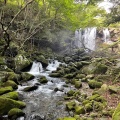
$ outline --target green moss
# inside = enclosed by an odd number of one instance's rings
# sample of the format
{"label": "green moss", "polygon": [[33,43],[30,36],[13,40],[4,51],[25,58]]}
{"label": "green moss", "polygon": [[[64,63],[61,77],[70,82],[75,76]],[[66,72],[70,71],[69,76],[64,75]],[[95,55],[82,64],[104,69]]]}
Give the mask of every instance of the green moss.
{"label": "green moss", "polygon": [[94,101],[93,106],[93,110],[98,111],[102,111],[105,107],[102,103]]}
{"label": "green moss", "polygon": [[37,86],[30,86],[25,88],[24,87],[23,91],[27,92],[35,90],[39,87]]}
{"label": "green moss", "polygon": [[83,66],[81,62],[76,62],[76,67],[77,69],[81,69],[82,67]]}
{"label": "green moss", "polygon": [[66,108],[69,110],[74,110],[75,105],[76,105],[75,101],[71,101],[67,103],[66,104]]}
{"label": "green moss", "polygon": [[119,103],[114,112],[112,116],[112,120],[120,120],[120,103]]}
{"label": "green moss", "polygon": [[74,74],[67,74],[63,77],[70,79],[72,79],[74,76]]}
{"label": "green moss", "polygon": [[70,73],[70,69],[68,68],[64,68],[64,72],[67,74]]}
{"label": "green moss", "polygon": [[15,108],[11,109],[8,113],[8,118],[13,119],[15,119],[21,116],[24,116],[25,114],[21,109],[17,108]]}
{"label": "green moss", "polygon": [[0,65],[5,65],[5,58],[1,57],[0,58]]}
{"label": "green moss", "polygon": [[94,71],[95,74],[105,74],[108,68],[106,65],[102,64],[98,64],[95,70]]}
{"label": "green moss", "polygon": [[19,54],[19,56],[18,54],[15,58],[15,65],[16,63],[15,69],[16,71],[20,71],[30,65],[32,63],[24,56]]}
{"label": "green moss", "polygon": [[93,108],[92,103],[87,103],[85,106],[86,113],[87,112],[89,112],[93,110]]}
{"label": "green moss", "polygon": [[77,120],[75,118],[71,117],[67,117],[63,118],[63,120]]}
{"label": "green moss", "polygon": [[18,92],[10,92],[5,94],[4,94],[0,97],[10,98],[11,99],[18,100]]}
{"label": "green moss", "polygon": [[28,81],[34,79],[34,76],[33,75],[26,72],[24,72],[20,75],[22,76],[22,80],[24,81]]}
{"label": "green moss", "polygon": [[88,83],[88,84],[91,89],[100,88],[102,86],[102,82],[98,82],[94,80],[90,80]]}
{"label": "green moss", "polygon": [[3,84],[4,87],[11,86],[12,86],[13,89],[17,89],[18,87],[18,86],[14,81],[10,80],[9,80]]}
{"label": "green moss", "polygon": [[108,89],[109,87],[109,92],[112,94],[118,94],[116,93],[120,92],[120,88],[115,86],[109,86]]}
{"label": "green moss", "polygon": [[13,89],[10,85],[9,87],[4,87],[0,88],[0,95],[13,91]]}
{"label": "green moss", "polygon": [[39,81],[41,83],[47,83],[48,81],[45,76],[42,76]]}
{"label": "green moss", "polygon": [[85,114],[85,112],[84,107],[80,106],[76,106],[75,109],[75,113],[78,114]]}
{"label": "green moss", "polygon": [[61,74],[59,73],[50,73],[49,76],[52,77],[61,77]]}
{"label": "green moss", "polygon": [[82,85],[81,81],[75,81],[75,88],[81,88],[82,86]]}
{"label": "green moss", "polygon": [[13,73],[15,72],[9,72],[8,75],[8,80],[12,80],[16,82],[19,80],[20,80],[21,76],[18,74]]}
{"label": "green moss", "polygon": [[76,77],[77,79],[81,79],[86,77],[85,74],[77,74]]}
{"label": "green moss", "polygon": [[75,92],[74,90],[73,90],[71,90],[67,92],[67,94],[70,98],[71,95],[72,97]]}
{"label": "green moss", "polygon": [[13,100],[8,98],[0,97],[0,115],[2,115],[6,114],[13,108],[24,108],[26,106],[24,102]]}

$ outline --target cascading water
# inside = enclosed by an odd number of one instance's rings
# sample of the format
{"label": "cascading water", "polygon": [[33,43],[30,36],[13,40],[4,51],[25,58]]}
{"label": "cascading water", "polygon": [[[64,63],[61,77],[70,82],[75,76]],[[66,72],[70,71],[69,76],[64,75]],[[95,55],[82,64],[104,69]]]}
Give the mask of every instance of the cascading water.
{"label": "cascading water", "polygon": [[46,69],[50,71],[54,71],[58,68],[56,67],[59,67],[60,62],[59,62],[56,60],[52,60],[49,64]]}
{"label": "cascading water", "polygon": [[39,62],[34,61],[32,65],[31,70],[30,69],[29,73],[34,75],[35,74],[40,74],[38,73],[43,72],[43,68],[41,63]]}
{"label": "cascading water", "polygon": [[110,33],[108,29],[109,28],[107,28],[103,30],[103,37],[104,35],[103,39],[104,37],[104,41],[106,44],[109,40],[110,42]]}
{"label": "cascading water", "polygon": [[83,48],[88,49],[94,51],[96,46],[96,40],[95,42],[96,38],[96,27],[92,27],[90,28],[85,28],[83,31],[81,28],[78,30],[76,30],[75,35],[76,41],[78,42],[75,43],[78,48]]}
{"label": "cascading water", "polygon": [[95,50],[96,44],[96,40],[95,42],[96,38],[96,27],[91,27],[93,28],[86,28],[84,31],[83,39],[84,43],[83,41],[84,45],[84,47],[93,51]]}
{"label": "cascading water", "polygon": [[[59,102],[63,100],[63,95],[68,91],[71,89],[74,89],[71,87],[64,87],[65,83],[64,81],[63,81],[59,78],[54,78],[49,76],[49,73],[57,69],[57,67],[59,67],[60,62],[59,62],[56,60],[52,60],[48,65],[46,69],[47,69],[47,71],[43,71],[43,70],[40,63],[38,62],[33,62],[33,64],[31,70],[27,73],[31,73],[36,77],[32,80],[24,83],[23,82],[21,87],[20,84],[17,91],[21,94],[22,94],[23,98],[24,98],[24,102],[26,102],[26,107],[24,110],[26,117],[21,117],[18,119],[16,120],[51,120],[55,120],[59,117],[69,116],[67,115],[69,115],[67,111],[65,111],[65,106],[64,104],[60,105],[58,105]],[[24,92],[23,89],[30,86],[35,86],[37,85],[38,87],[39,88],[34,91],[28,92]],[[38,83],[41,76],[45,76],[47,78],[48,82],[45,84]],[[56,87],[58,90],[59,91],[55,91]],[[36,74],[37,73],[39,74]]]}

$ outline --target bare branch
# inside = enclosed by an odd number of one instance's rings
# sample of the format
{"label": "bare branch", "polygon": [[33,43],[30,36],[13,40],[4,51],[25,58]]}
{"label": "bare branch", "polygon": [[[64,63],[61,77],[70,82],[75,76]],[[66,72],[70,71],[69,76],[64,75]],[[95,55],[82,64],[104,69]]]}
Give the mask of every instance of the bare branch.
{"label": "bare branch", "polygon": [[35,0],[32,0],[26,4],[14,17],[11,21],[6,29],[6,31],[7,31],[16,18],[16,16],[17,18],[19,14],[30,4]]}

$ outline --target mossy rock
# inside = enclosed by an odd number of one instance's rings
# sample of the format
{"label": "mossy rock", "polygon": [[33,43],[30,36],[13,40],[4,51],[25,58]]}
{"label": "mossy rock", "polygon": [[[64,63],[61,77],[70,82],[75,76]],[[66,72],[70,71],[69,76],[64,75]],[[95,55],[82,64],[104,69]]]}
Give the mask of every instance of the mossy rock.
{"label": "mossy rock", "polygon": [[94,78],[94,74],[90,74],[86,76],[86,79],[93,79]]}
{"label": "mossy rock", "polygon": [[120,120],[120,103],[119,103],[114,112],[112,116],[112,120]]}
{"label": "mossy rock", "polygon": [[81,103],[84,105],[88,103],[90,103],[90,101],[89,100],[85,100]]}
{"label": "mossy rock", "polygon": [[66,117],[62,120],[77,120],[75,118],[71,117]]}
{"label": "mossy rock", "polygon": [[9,68],[5,65],[0,65],[0,71],[13,72],[13,70]]}
{"label": "mossy rock", "polygon": [[5,65],[5,58],[4,57],[0,57],[0,65]]}
{"label": "mossy rock", "polygon": [[14,89],[10,86],[8,87],[4,87],[0,88],[0,95],[10,92],[14,91],[12,90]]}
{"label": "mossy rock", "polygon": [[49,76],[52,77],[61,77],[61,74],[59,73],[50,73]]}
{"label": "mossy rock", "polygon": [[66,108],[69,110],[74,110],[76,103],[75,101],[71,101],[67,103],[66,104]]}
{"label": "mossy rock", "polygon": [[68,68],[64,68],[64,72],[67,74],[70,73],[70,69]]}
{"label": "mossy rock", "polygon": [[98,90],[94,92],[98,94],[101,95],[106,92],[108,91],[108,87],[107,84],[103,84],[99,90]]}
{"label": "mossy rock", "polygon": [[84,107],[86,112],[91,112],[93,109],[92,103],[88,103],[84,105],[86,106]]}
{"label": "mossy rock", "polygon": [[1,97],[9,98],[14,100],[18,100],[18,92],[8,92],[10,93],[3,94]]}
{"label": "mossy rock", "polygon": [[82,73],[85,74],[93,74],[96,67],[94,64],[95,63],[92,63],[86,66],[83,66],[83,68],[81,70]]}
{"label": "mossy rock", "polygon": [[76,68],[79,69],[81,69],[83,66],[81,62],[76,62],[75,65],[76,63]]}
{"label": "mossy rock", "polygon": [[112,117],[113,114],[115,110],[113,109],[109,109],[107,110],[103,110],[102,113],[103,116],[108,116]]}
{"label": "mossy rock", "polygon": [[75,88],[81,88],[82,86],[82,85],[81,81],[75,81]]}
{"label": "mossy rock", "polygon": [[74,79],[74,77],[71,81],[70,80],[71,84],[75,85],[75,81],[80,81],[78,79]]}
{"label": "mossy rock", "polygon": [[68,63],[72,61],[72,58],[70,57],[65,57],[64,60],[67,64]]}
{"label": "mossy rock", "polygon": [[56,120],[77,120],[73,117],[65,117],[63,118],[59,118]]}
{"label": "mossy rock", "polygon": [[76,72],[77,71],[76,67],[71,66],[67,67],[70,69],[70,74],[72,72]]}
{"label": "mossy rock", "polygon": [[92,62],[85,61],[81,61],[82,65],[85,66],[83,65],[88,65]]}
{"label": "mossy rock", "polygon": [[120,88],[115,86],[108,86],[109,90],[110,93],[113,94],[118,94],[116,93],[120,92]]}
{"label": "mossy rock", "polygon": [[105,107],[102,103],[94,101],[93,104],[94,109],[93,107],[93,109],[96,111],[102,111]]}
{"label": "mossy rock", "polygon": [[46,77],[44,76],[42,76],[39,81],[41,83],[47,83],[48,81]]}
{"label": "mossy rock", "polygon": [[103,75],[97,75],[95,78],[96,81],[102,82],[106,81],[110,81],[110,79],[114,76],[107,75],[101,74]]}
{"label": "mossy rock", "polygon": [[26,72],[22,72],[21,77],[22,75],[22,80],[24,81],[28,81],[34,79],[34,76],[33,75]]}
{"label": "mossy rock", "polygon": [[83,106],[75,106],[75,113],[78,114],[85,114],[85,110]]}
{"label": "mossy rock", "polygon": [[102,86],[102,82],[98,82],[94,80],[90,80],[88,83],[88,84],[91,89],[100,88]]}
{"label": "mossy rock", "polygon": [[13,108],[24,108],[26,105],[24,102],[13,100],[9,98],[0,97],[0,115],[2,115],[6,114]]}
{"label": "mossy rock", "polygon": [[15,69],[16,71],[20,71],[24,69],[30,65],[31,63],[24,55],[20,55],[20,54],[16,56],[14,60],[15,62],[15,66],[16,64]]}
{"label": "mossy rock", "polygon": [[95,74],[105,74],[108,68],[106,65],[102,64],[98,64],[96,67],[96,69],[94,71]]}
{"label": "mossy rock", "polygon": [[23,91],[27,92],[35,90],[39,87],[37,86],[33,85],[35,86],[30,86],[23,89]]}
{"label": "mossy rock", "polygon": [[75,91],[73,90],[71,90],[67,92],[67,94],[69,97],[74,95]]}
{"label": "mossy rock", "polygon": [[17,89],[18,87],[18,86],[14,81],[10,80],[9,80],[3,84],[4,87],[11,86],[12,86],[13,89]]}
{"label": "mossy rock", "polygon": [[13,73],[15,72],[8,72],[8,80],[11,80],[17,83],[21,78],[22,77],[18,74]]}
{"label": "mossy rock", "polygon": [[70,73],[72,74],[67,74],[64,76],[65,78],[72,79],[74,76],[74,74]]}
{"label": "mossy rock", "polygon": [[36,60],[42,63],[43,67],[47,67],[48,65],[48,60],[43,56],[45,55],[40,55],[36,57]]}
{"label": "mossy rock", "polygon": [[21,109],[17,108],[15,108],[11,109],[8,113],[8,118],[12,119],[16,119],[21,116],[24,116],[25,114]]}
{"label": "mossy rock", "polygon": [[86,77],[86,75],[84,74],[77,74],[76,77],[76,79],[81,79]]}
{"label": "mossy rock", "polygon": [[73,94],[74,97],[77,97],[81,95],[81,92],[78,90],[74,92],[76,93]]}

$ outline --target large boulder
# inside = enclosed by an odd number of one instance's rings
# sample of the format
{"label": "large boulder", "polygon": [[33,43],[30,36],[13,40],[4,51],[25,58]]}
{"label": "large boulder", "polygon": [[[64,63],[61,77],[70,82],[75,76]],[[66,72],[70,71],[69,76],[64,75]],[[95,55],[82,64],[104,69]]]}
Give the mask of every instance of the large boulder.
{"label": "large boulder", "polygon": [[14,91],[12,90],[14,89],[10,86],[8,87],[1,87],[0,90],[0,95],[10,92]]}
{"label": "large boulder", "polygon": [[10,80],[6,81],[3,85],[4,87],[11,86],[12,86],[13,89],[17,89],[18,87],[18,86],[14,81]]}
{"label": "large boulder", "polygon": [[88,83],[88,84],[91,89],[100,88],[102,86],[102,82],[98,82],[94,80],[90,80]]}
{"label": "large boulder", "polygon": [[33,85],[35,86],[29,86],[24,88],[23,91],[27,92],[35,90],[39,87],[37,86]]}
{"label": "large boulder", "polygon": [[31,62],[24,56],[19,54],[19,55],[16,56],[14,60],[15,62],[15,69],[16,71],[20,71],[24,69],[30,65],[31,65]]}
{"label": "large boulder", "polygon": [[8,92],[10,93],[3,94],[1,97],[9,98],[14,100],[18,100],[18,92]]}
{"label": "large boulder", "polygon": [[38,55],[36,58],[36,60],[42,63],[43,67],[47,67],[48,65],[48,60],[43,56],[45,55]]}
{"label": "large boulder", "polygon": [[0,97],[0,115],[4,115],[8,113],[12,108],[23,108],[27,105],[23,102],[14,100],[8,98]]}
{"label": "large boulder", "polygon": [[39,81],[41,83],[47,83],[48,81],[46,77],[44,76],[42,76]]}
{"label": "large boulder", "polygon": [[21,116],[24,116],[25,114],[21,109],[17,108],[15,108],[11,109],[8,113],[8,118],[13,119],[15,119]]}
{"label": "large boulder", "polygon": [[28,81],[34,79],[34,76],[33,75],[26,72],[22,72],[21,76],[23,81]]}

